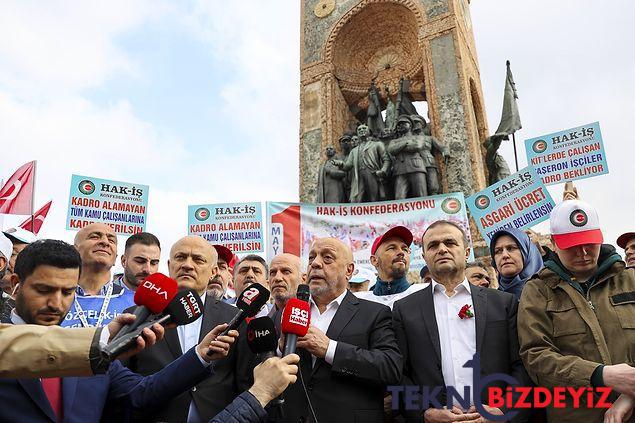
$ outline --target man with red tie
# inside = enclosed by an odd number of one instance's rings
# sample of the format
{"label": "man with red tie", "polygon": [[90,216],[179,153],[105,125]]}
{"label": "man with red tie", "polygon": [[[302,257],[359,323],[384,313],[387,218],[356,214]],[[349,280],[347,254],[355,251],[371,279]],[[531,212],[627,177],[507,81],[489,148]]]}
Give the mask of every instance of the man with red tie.
{"label": "man with red tie", "polygon": [[[112,362],[105,374],[92,377],[78,378],[74,377],[33,379],[0,379],[0,404],[11,404],[11,407],[0,407],[0,421],[59,422],[94,422],[102,420],[110,408],[120,404],[128,410],[155,407],[197,384],[213,373],[212,361],[226,356],[237,332],[233,331],[229,336],[212,341],[227,326],[219,324],[198,345],[154,375],[145,377],[134,373],[126,368],[118,361]],[[26,323],[47,326],[58,325],[66,314],[73,300],[78,281],[81,262],[79,254],[72,246],[61,241],[43,240],[32,243],[21,252],[16,261],[12,284],[19,287],[16,294],[16,307],[12,310],[9,323],[17,325]],[[207,355],[208,351],[214,352],[211,357]]]}

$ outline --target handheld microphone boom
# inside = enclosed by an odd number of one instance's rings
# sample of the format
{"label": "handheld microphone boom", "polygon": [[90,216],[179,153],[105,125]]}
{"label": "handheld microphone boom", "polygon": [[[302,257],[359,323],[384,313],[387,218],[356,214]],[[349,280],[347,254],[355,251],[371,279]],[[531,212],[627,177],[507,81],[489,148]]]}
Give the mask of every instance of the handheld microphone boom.
{"label": "handheld microphone boom", "polygon": [[147,322],[150,315],[161,313],[175,296],[178,290],[177,282],[173,279],[166,276],[160,273],[154,273],[146,278],[137,289],[134,296],[134,301],[137,306],[134,311],[135,319],[132,323],[124,326],[113,339],[113,341],[120,338],[134,331],[141,325]]}
{"label": "handheld microphone boom", "polygon": [[287,303],[283,312],[282,317],[281,331],[285,334],[286,343],[285,343],[284,356],[295,353],[298,336],[299,337],[305,336],[308,331],[310,323],[310,307],[308,302],[295,298],[291,298]]}
{"label": "handheld microphone boom", "polygon": [[198,319],[203,313],[203,304],[197,292],[191,289],[181,291],[177,292],[172,300],[165,308],[162,315],[155,319],[147,321],[139,326],[133,331],[118,339],[112,341],[107,344],[102,351],[102,355],[108,359],[112,360],[135,346],[138,337],[144,329],[151,326],[155,323],[163,325],[174,323],[179,326],[188,324]]}

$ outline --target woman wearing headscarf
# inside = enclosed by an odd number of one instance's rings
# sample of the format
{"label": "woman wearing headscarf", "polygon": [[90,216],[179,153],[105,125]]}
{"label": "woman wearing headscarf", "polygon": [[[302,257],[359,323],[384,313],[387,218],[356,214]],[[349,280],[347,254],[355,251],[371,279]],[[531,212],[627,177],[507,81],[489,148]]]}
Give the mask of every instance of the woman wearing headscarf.
{"label": "woman wearing headscarf", "polygon": [[530,240],[527,234],[521,230],[513,228],[508,228],[496,232],[492,237],[490,244],[490,252],[492,259],[492,263],[498,272],[499,290],[511,293],[519,300],[523,288],[526,282],[543,267],[543,261],[540,253],[538,249]]}

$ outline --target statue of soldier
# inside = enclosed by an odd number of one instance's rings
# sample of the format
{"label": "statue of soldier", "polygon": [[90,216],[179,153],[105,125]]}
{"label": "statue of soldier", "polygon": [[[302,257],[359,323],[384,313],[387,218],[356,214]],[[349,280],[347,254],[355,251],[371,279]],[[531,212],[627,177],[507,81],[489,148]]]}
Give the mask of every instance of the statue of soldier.
{"label": "statue of soldier", "polygon": [[[336,154],[333,159],[341,161],[345,163],[353,147],[352,143],[351,134],[346,133],[341,136],[339,140],[341,152]],[[344,197],[342,202],[348,202],[350,193],[351,181],[351,177],[350,172],[344,171],[346,175],[344,179],[342,180],[344,192]]]}
{"label": "statue of soldier", "polygon": [[395,199],[402,199],[416,197],[423,197],[427,195],[426,174],[426,168],[423,157],[424,138],[420,136],[414,136],[411,131],[412,121],[408,115],[402,115],[398,117],[396,128],[397,138],[391,141],[388,147],[389,154],[394,157],[392,173],[394,178]]}
{"label": "statue of soldier", "polygon": [[489,175],[489,185],[491,185],[510,176],[511,172],[506,162],[502,156],[497,152],[503,140],[509,137],[505,134],[494,134],[486,139],[484,143],[486,150],[485,160]]}
{"label": "statue of soldier", "polygon": [[336,152],[334,147],[330,145],[326,147],[326,153],[327,159],[324,164],[320,167],[319,172],[317,190],[317,203],[341,203],[345,200],[344,182],[347,172],[339,169],[334,163],[334,157]]}
{"label": "statue of soldier", "polygon": [[334,164],[344,170],[351,171],[351,189],[349,198],[351,203],[368,202],[380,201],[386,198],[383,183],[390,167],[390,159],[385,147],[384,143],[376,140],[371,135],[368,126],[363,124],[358,126],[357,131],[357,137],[359,140],[359,145],[353,148],[346,161],[334,161]]}
{"label": "statue of soldier", "polygon": [[439,174],[434,152],[440,152],[446,161],[449,154],[447,147],[443,145],[435,138],[431,136],[430,127],[422,116],[418,115],[412,115],[411,118],[413,123],[413,127],[412,131],[414,136],[419,137],[423,137],[423,158],[426,170],[427,191],[428,195],[437,195],[440,191]]}

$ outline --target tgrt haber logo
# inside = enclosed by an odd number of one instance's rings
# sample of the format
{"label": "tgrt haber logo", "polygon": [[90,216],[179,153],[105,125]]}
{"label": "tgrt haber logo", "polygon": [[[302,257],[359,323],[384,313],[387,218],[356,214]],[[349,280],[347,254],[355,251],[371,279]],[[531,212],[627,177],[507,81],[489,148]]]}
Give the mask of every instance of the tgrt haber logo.
{"label": "tgrt haber logo", "polygon": [[242,299],[246,304],[251,305],[251,304],[258,296],[260,292],[257,288],[253,287],[250,287],[244,291],[242,295]]}
{"label": "tgrt haber logo", "polygon": [[95,186],[93,182],[89,180],[86,179],[79,182],[78,187],[79,191],[83,194],[88,195],[92,194],[95,190]]}
{"label": "tgrt haber logo", "polygon": [[298,307],[293,307],[290,315],[289,319],[291,323],[307,327],[309,326],[309,311]]}

